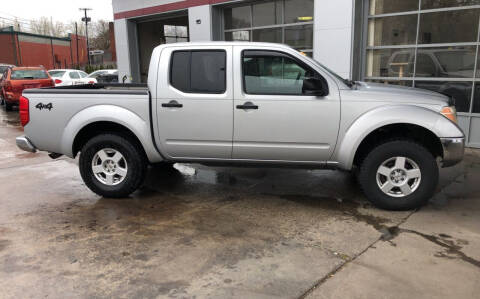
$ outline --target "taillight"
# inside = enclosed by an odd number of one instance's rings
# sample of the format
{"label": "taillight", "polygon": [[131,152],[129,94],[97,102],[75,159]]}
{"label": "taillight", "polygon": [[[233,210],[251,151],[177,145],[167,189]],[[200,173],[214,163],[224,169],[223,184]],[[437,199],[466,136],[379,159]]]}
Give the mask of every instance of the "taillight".
{"label": "taillight", "polygon": [[96,82],[92,81],[87,82],[90,84],[94,84]]}
{"label": "taillight", "polygon": [[59,84],[62,83],[62,80],[58,79],[56,79],[54,80],[55,84]]}
{"label": "taillight", "polygon": [[22,127],[29,123],[29,101],[27,97],[21,96],[19,100],[19,114]]}

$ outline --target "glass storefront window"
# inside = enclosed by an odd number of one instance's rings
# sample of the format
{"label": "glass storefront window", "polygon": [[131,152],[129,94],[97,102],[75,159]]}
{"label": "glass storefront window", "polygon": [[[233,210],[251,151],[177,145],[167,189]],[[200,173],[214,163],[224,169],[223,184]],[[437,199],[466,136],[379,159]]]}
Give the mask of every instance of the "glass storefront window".
{"label": "glass storefront window", "polygon": [[267,42],[278,43],[282,43],[282,29],[280,28],[268,28],[266,29],[259,29],[253,30],[252,35],[252,41],[257,42]]}
{"label": "glass storefront window", "polygon": [[285,27],[285,43],[291,46],[296,49],[309,49],[313,48],[313,25],[303,25],[301,26],[293,26]]}
{"label": "glass storefront window", "polygon": [[421,8],[424,9],[433,9],[451,7],[465,6],[478,5],[480,4],[480,0],[422,0],[422,3]]}
{"label": "glass storefront window", "polygon": [[402,15],[400,16],[386,17],[370,19],[368,26],[368,45],[371,46],[396,45],[412,45],[416,43],[417,20],[418,20],[417,15]]}
{"label": "glass storefront window", "polygon": [[476,47],[472,46],[468,47],[454,47],[432,48],[420,48],[417,50],[416,71],[416,77],[439,77],[462,78],[472,78],[473,76],[475,65],[475,57]]}
{"label": "glass storefront window", "polygon": [[411,87],[413,86],[413,82],[410,80],[367,80],[368,82],[377,83],[381,83],[387,85],[395,85],[402,86]]}
{"label": "glass storefront window", "polygon": [[251,26],[251,13],[250,6],[244,6],[240,7],[227,8],[224,10],[225,29],[247,28]]}
{"label": "glass storefront window", "polygon": [[419,40],[419,44],[446,43],[477,42],[477,38],[479,19],[480,9],[473,9],[471,10],[461,10],[447,11],[428,13],[422,13],[420,17]]}
{"label": "glass storefront window", "polygon": [[253,21],[253,27],[273,25],[282,23],[283,9],[282,1],[278,1],[260,3],[252,5]]}
{"label": "glass storefront window", "polygon": [[473,102],[472,112],[475,113],[480,113],[480,82],[476,82],[475,85],[474,95]]}
{"label": "glass storefront window", "polygon": [[406,48],[408,49],[385,49],[367,50],[367,77],[396,77],[400,78],[405,77],[413,77],[413,69],[415,50]]}
{"label": "glass storefront window", "polygon": [[420,88],[426,89],[442,93],[446,95],[452,96],[455,100],[456,108],[458,112],[469,112],[470,108],[470,103],[472,88],[472,82],[443,81],[415,81],[415,87]]}
{"label": "glass storefront window", "polygon": [[370,0],[370,15],[384,14],[391,13],[401,12],[412,11],[418,10],[419,6],[419,0]]}
{"label": "glass storefront window", "polygon": [[230,7],[224,8],[224,32],[225,40],[230,41],[250,41],[261,42],[284,43],[289,45],[298,50],[304,51],[308,56],[312,56],[313,48],[313,10],[314,0],[272,0],[270,1],[259,1],[239,6]]}
{"label": "glass storefront window", "polygon": [[225,35],[225,40],[228,41],[250,41],[250,31],[244,30],[240,31],[226,32]]}
{"label": "glass storefront window", "polygon": [[314,4],[314,0],[285,0],[285,23],[287,24],[291,23],[308,22],[312,22],[313,20]]}

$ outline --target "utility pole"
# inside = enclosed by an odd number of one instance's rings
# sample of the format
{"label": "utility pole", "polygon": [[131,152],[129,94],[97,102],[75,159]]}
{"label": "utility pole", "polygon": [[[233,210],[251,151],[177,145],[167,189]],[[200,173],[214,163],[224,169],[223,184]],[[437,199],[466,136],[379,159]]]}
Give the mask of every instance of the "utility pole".
{"label": "utility pole", "polygon": [[83,22],[85,22],[86,44],[87,42],[87,53],[88,65],[90,65],[90,61],[89,46],[88,29],[88,23],[91,22],[91,18],[87,16],[87,11],[92,10],[91,8],[79,8],[79,10],[84,11],[84,16],[82,19]]}
{"label": "utility pole", "polygon": [[79,56],[78,39],[78,33],[77,22],[75,22],[75,33],[76,43],[76,47],[77,69],[79,69],[79,64],[80,66],[79,60]]}

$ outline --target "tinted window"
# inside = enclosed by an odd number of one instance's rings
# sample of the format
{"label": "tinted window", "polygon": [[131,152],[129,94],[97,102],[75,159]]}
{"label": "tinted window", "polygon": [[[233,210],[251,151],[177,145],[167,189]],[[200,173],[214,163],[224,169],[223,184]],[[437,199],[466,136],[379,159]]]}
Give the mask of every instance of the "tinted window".
{"label": "tinted window", "polygon": [[277,94],[302,95],[303,84],[303,80],[313,76],[313,72],[306,69],[301,66],[291,58],[285,56],[273,55],[275,56],[250,54],[247,50],[243,57],[243,71],[245,92],[252,94]]}
{"label": "tinted window", "polygon": [[15,80],[34,79],[47,79],[49,78],[47,72],[44,70],[13,70],[11,76],[11,80]]}
{"label": "tinted window", "polygon": [[73,79],[79,79],[80,77],[77,72],[70,72],[69,75],[70,78]]}
{"label": "tinted window", "polygon": [[195,93],[222,93],[226,91],[225,73],[226,53],[223,51],[175,51],[172,56],[170,81],[172,86],[184,92]]}

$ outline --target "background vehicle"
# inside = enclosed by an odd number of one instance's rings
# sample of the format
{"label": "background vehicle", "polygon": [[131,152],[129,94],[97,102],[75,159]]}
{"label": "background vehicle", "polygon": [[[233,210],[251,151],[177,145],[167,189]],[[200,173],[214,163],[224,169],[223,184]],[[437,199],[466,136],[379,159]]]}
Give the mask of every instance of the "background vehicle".
{"label": "background vehicle", "polygon": [[97,80],[93,78],[87,78],[88,74],[84,72],[79,70],[69,69],[58,69],[54,70],[48,70],[49,75],[53,78],[56,86],[67,86],[71,85],[92,84],[97,83]]}
{"label": "background vehicle", "polygon": [[448,97],[427,90],[352,82],[341,78],[317,62],[284,45],[260,43],[218,42],[214,43],[178,43],[159,46],[153,52],[149,69],[148,86],[131,84],[97,85],[24,91],[20,107],[21,119],[26,136],[17,137],[17,146],[28,151],[42,150],[74,157],[80,152],[79,166],[82,177],[88,187],[98,194],[109,197],[123,197],[136,190],[142,183],[148,162],[194,162],[209,165],[259,165],[358,170],[359,182],[368,199],[379,207],[399,210],[417,207],[425,203],[435,190],[439,176],[437,158],[446,167],[456,164],[463,158],[464,134],[456,124],[456,111]]}
{"label": "background vehicle", "polygon": [[118,70],[116,69],[102,69],[93,72],[88,75],[89,78],[93,78],[97,79],[98,77],[99,76],[104,75],[108,75],[117,74],[118,76]]}
{"label": "background vehicle", "polygon": [[118,71],[114,71],[116,72],[111,72],[97,76],[97,82],[100,83],[117,83],[119,82],[118,77]]}
{"label": "background vehicle", "polygon": [[14,65],[6,64],[1,64],[0,62],[0,80],[3,76],[3,75],[7,69],[11,67],[15,67]]}
{"label": "background vehicle", "polygon": [[11,110],[13,105],[17,105],[23,90],[31,88],[50,87],[54,86],[54,83],[52,79],[44,69],[40,67],[15,67],[7,69],[4,78],[2,78],[2,91],[1,89],[2,96],[5,102],[5,108],[8,112]]}

